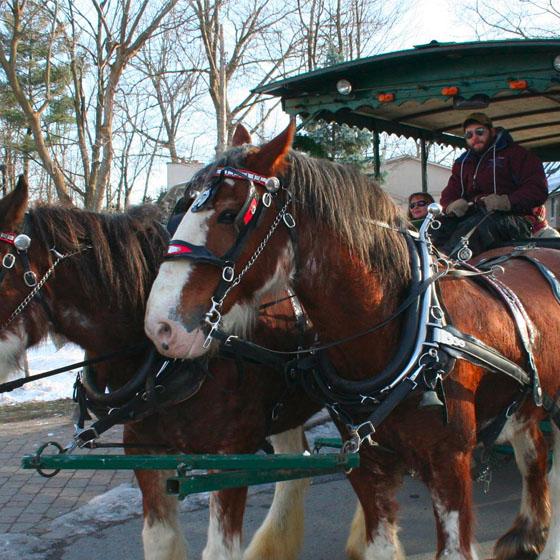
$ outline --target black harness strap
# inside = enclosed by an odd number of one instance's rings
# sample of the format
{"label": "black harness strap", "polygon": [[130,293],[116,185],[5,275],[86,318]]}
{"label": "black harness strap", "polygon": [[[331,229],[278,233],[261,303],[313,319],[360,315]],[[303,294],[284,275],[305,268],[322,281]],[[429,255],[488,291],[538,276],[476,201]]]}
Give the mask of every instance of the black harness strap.
{"label": "black harness strap", "polygon": [[52,376],[81,367],[84,367],[120,356],[124,354],[138,350],[148,345],[146,341],[108,354],[58,368],[45,372],[24,378],[21,378],[0,384],[0,393],[8,392],[18,388],[30,382]]}
{"label": "black harness strap", "polygon": [[[74,444],[81,447],[90,441],[96,439],[103,433],[117,424],[141,419],[159,411],[164,407],[168,407],[190,398],[199,390],[206,377],[206,371],[197,361],[189,362],[191,367],[185,368],[184,362],[178,361],[167,361],[161,369],[152,375],[153,382],[148,384],[145,391],[141,391],[121,407],[111,409],[105,408],[105,415],[101,417],[92,425],[85,429],[79,425],[74,436]],[[86,406],[91,410],[92,404],[86,400]]]}
{"label": "black harness strap", "polygon": [[477,435],[477,441],[486,447],[490,447],[496,440],[502,431],[508,419],[512,417],[521,407],[525,401],[529,391],[529,385],[522,385],[519,388],[512,401],[501,414],[494,418],[491,423],[480,430]]}
{"label": "black harness strap", "polygon": [[[533,334],[530,320],[523,305],[515,293],[506,285],[498,279],[491,276],[480,276],[495,293],[498,294],[505,303],[514,319],[518,333],[527,357],[527,364],[532,378],[533,394],[534,403],[538,406],[542,406],[542,390],[537,369],[532,350]],[[471,265],[464,262],[464,266],[477,270]]]}

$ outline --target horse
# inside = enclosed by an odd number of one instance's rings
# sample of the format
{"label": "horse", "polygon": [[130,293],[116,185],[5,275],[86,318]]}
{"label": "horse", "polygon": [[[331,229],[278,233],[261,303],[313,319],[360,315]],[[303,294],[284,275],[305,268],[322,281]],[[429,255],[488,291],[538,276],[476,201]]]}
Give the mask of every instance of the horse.
{"label": "horse", "polygon": [[[21,176],[15,189],[0,201],[0,235],[2,255],[0,314],[0,380],[19,364],[25,349],[43,340],[50,333],[57,341],[72,341],[85,349],[90,359],[132,346],[134,351],[94,365],[92,387],[106,397],[120,394],[142,366],[148,351],[134,346],[149,343],[142,329],[146,298],[167,244],[168,234],[156,219],[155,207],[137,207],[124,214],[107,215],[57,206],[40,206],[27,212],[28,187],[25,177]],[[233,361],[214,356],[203,368],[203,380],[193,361],[178,362],[176,368],[192,386],[191,395],[149,416],[125,424],[123,438],[127,453],[255,453],[268,433],[277,452],[301,453],[306,449],[302,431],[298,426],[320,408],[287,387],[282,373],[246,363],[239,370]],[[168,473],[161,471],[137,470],[135,474],[142,493],[144,522],[142,536],[146,560],[184,560],[186,556],[184,538],[178,523],[177,497],[166,495],[165,484]],[[273,505],[246,552],[245,559],[288,559],[297,557],[303,533],[303,495],[307,480],[277,483]],[[247,488],[238,488],[211,493],[208,539],[203,559],[240,560],[242,523]],[[292,346],[300,337],[291,304],[286,299],[266,308],[252,325],[245,324],[243,334],[254,328],[256,337],[278,344],[279,348]]]}
{"label": "horse", "polygon": [[[254,314],[263,300],[282,289],[292,288],[307,311],[321,341],[307,355],[322,354],[329,365],[325,369],[323,394],[349,450],[359,452],[361,464],[347,475],[363,509],[363,517],[356,520],[365,540],[346,552],[353,558],[393,560],[405,557],[398,537],[396,491],[406,471],[415,471],[430,490],[437,530],[436,558],[477,559],[473,530],[470,461],[481,429],[491,427],[498,432],[497,441],[511,441],[523,483],[521,509],[511,528],[495,543],[494,555],[497,560],[529,559],[560,560],[560,432],[553,423],[553,463],[547,485],[547,445],[537,423],[547,416],[536,396],[518,400],[520,381],[449,348],[473,345],[499,355],[516,371],[528,368],[528,354],[512,312],[487,284],[487,275],[459,268],[429,245],[429,236],[417,245],[426,253],[428,280],[418,284],[415,242],[398,207],[377,183],[355,169],[332,162],[314,159],[291,150],[295,126],[292,121],[287,129],[263,146],[242,146],[227,151],[197,174],[200,195],[180,223],[149,295],[144,329],[164,355],[198,358],[211,350],[219,333],[233,325],[241,307]],[[519,257],[502,262],[501,287],[519,301],[533,335],[534,385],[540,380],[542,394],[558,398],[560,362],[560,314],[550,286],[533,262]],[[420,310],[427,317],[416,328],[430,329],[446,321],[456,329],[445,347],[448,354],[421,347],[412,373],[404,379],[410,386],[385,384],[384,374],[403,359],[402,348],[409,335],[408,310],[439,300]],[[560,252],[550,249],[527,251],[555,274],[560,274]],[[441,371],[418,391],[412,391],[425,367],[424,359]],[[334,391],[356,405],[349,410],[328,393]],[[432,300],[420,299],[430,288]],[[381,390],[366,392],[377,382]],[[302,362],[302,380],[308,375]]]}

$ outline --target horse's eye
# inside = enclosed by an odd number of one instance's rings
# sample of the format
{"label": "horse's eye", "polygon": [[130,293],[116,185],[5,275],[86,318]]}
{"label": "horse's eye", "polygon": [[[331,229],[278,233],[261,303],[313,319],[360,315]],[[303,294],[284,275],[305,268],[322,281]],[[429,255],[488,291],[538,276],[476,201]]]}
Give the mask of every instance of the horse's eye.
{"label": "horse's eye", "polygon": [[218,223],[225,224],[233,224],[237,215],[238,214],[230,210],[226,210],[221,213],[220,214],[217,219]]}

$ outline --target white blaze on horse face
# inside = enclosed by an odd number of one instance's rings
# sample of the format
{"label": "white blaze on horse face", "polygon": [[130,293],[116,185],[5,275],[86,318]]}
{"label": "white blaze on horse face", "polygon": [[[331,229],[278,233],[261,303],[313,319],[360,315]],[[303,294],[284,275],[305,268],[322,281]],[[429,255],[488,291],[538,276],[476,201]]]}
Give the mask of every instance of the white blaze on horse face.
{"label": "white blaze on horse face", "polygon": [[[207,351],[202,346],[205,338],[199,327],[202,317],[186,317],[180,315],[181,297],[184,287],[188,284],[194,264],[186,258],[162,263],[148,299],[145,320],[145,327],[146,333],[154,342],[159,352],[169,357],[180,358],[192,358],[200,356]],[[178,227],[174,237],[196,245],[205,246],[208,232],[208,220],[212,215],[214,211],[210,210],[194,213],[189,210],[185,215]],[[162,338],[163,334],[162,326],[165,326],[165,339]],[[211,307],[209,300],[205,312]]]}
{"label": "white blaze on horse face", "polygon": [[8,375],[21,368],[21,360],[24,354],[27,343],[27,336],[23,329],[18,328],[18,334],[11,331],[4,332],[0,337],[0,382],[6,381]]}

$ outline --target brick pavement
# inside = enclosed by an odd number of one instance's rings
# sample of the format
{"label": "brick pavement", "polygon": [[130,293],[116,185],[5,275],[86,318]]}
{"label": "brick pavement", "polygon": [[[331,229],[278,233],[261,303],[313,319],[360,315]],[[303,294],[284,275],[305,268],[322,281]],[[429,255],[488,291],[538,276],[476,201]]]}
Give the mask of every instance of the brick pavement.
{"label": "brick pavement", "polygon": [[[23,455],[33,454],[39,446],[48,441],[56,441],[64,446],[70,441],[74,429],[70,419],[71,409],[67,417],[57,416],[44,419],[35,419],[17,422],[0,423],[0,533],[13,533],[40,534],[50,521],[87,503],[94,497],[124,483],[135,483],[133,471],[96,470],[62,471],[52,478],[44,478],[33,470],[25,470],[20,467]],[[118,442],[122,440],[122,427],[115,427],[104,435],[104,441]],[[95,454],[122,453],[117,449],[97,449]]]}

